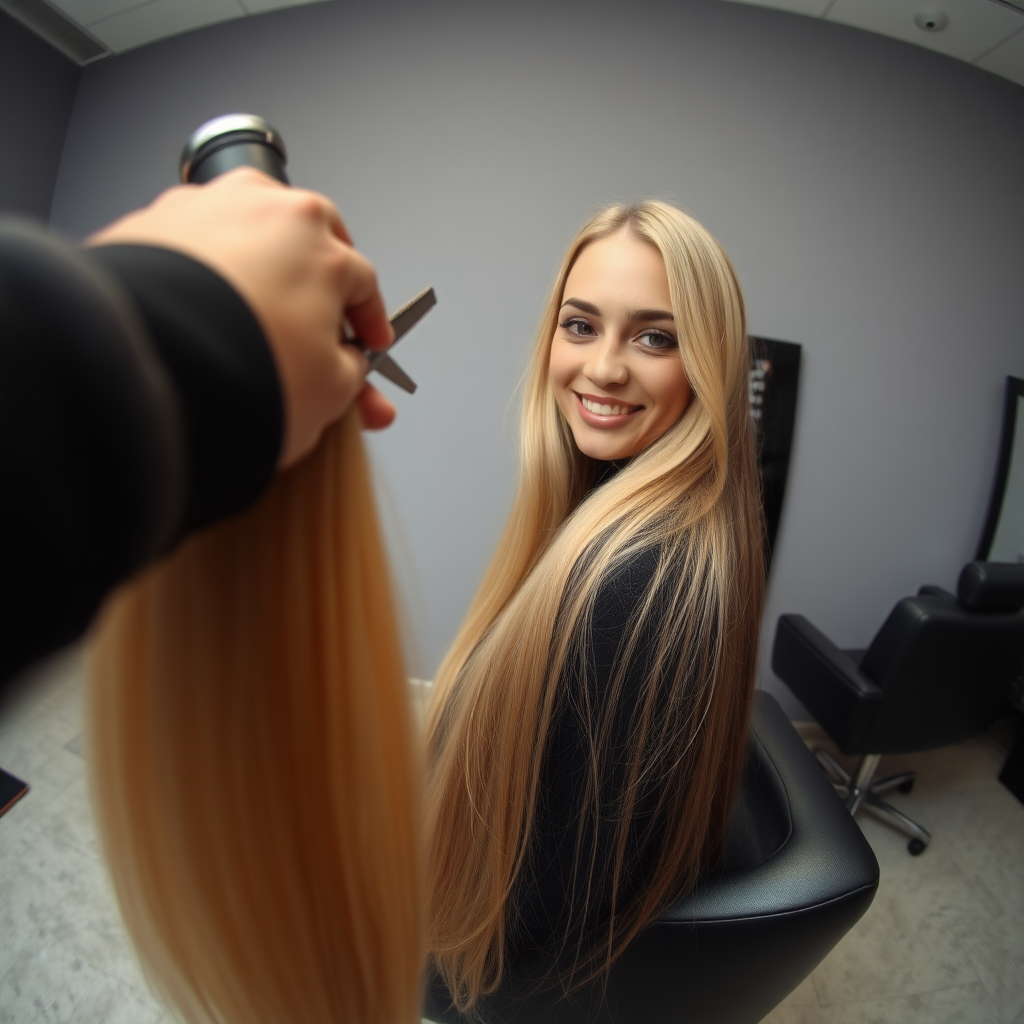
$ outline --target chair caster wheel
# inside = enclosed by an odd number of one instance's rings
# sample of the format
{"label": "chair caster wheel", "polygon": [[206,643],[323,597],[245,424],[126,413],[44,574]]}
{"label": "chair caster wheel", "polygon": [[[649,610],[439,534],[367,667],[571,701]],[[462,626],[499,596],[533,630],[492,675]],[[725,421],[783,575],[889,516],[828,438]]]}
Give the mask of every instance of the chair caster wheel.
{"label": "chair caster wheel", "polygon": [[908,794],[913,790],[915,779],[911,779],[904,782],[898,786],[899,793]]}
{"label": "chair caster wheel", "polygon": [[912,856],[919,856],[926,848],[926,843],[920,839],[916,838],[911,840],[910,840],[907,847],[909,852]]}

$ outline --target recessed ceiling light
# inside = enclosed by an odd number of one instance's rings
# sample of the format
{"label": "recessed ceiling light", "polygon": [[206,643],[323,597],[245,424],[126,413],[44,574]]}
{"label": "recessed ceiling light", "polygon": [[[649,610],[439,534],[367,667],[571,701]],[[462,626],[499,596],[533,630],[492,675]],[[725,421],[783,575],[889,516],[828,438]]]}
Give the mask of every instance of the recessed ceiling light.
{"label": "recessed ceiling light", "polygon": [[919,12],[914,15],[914,22],[918,28],[924,31],[931,32],[937,32],[941,31],[947,27],[949,23],[948,17],[945,13],[935,10],[925,10]]}

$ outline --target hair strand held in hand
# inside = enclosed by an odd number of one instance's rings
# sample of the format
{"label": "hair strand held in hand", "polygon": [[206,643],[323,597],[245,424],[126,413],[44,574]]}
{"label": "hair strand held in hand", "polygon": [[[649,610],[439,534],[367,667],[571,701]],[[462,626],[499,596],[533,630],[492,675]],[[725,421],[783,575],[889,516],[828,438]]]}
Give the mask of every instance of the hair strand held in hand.
{"label": "hair strand held in hand", "polygon": [[147,975],[158,993],[188,1021],[227,1024],[395,1024],[419,1021],[422,957],[419,810],[420,769],[411,731],[407,686],[390,586],[355,410],[330,429],[313,455],[278,477],[256,507],[189,540],[109,601],[93,641],[89,703],[90,779],[100,834],[124,918]]}

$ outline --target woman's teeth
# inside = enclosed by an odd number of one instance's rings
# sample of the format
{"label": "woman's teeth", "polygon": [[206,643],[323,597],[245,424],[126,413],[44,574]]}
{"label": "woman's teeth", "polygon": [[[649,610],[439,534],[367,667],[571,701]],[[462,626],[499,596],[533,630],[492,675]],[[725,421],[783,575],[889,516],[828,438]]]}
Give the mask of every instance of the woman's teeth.
{"label": "woman's teeth", "polygon": [[600,404],[580,395],[584,408],[593,413],[606,416],[626,414],[634,410],[634,406],[628,406],[604,404]]}

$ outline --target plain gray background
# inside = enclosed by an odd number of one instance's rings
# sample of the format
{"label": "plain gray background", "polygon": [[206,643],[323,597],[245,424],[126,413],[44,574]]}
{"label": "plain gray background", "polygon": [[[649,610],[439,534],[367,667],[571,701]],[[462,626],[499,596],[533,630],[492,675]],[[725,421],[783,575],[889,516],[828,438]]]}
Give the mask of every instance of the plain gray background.
{"label": "plain gray background", "polygon": [[262,114],[281,130],[289,147],[292,180],[335,197],[358,244],[376,263],[388,304],[394,308],[427,284],[436,287],[440,306],[401,344],[399,360],[421,386],[415,397],[397,393],[399,420],[371,442],[395,563],[414,636],[411,674],[430,676],[461,620],[505,519],[515,480],[516,389],[552,275],[575,228],[604,201],[650,195],[676,200],[710,228],[731,255],[745,290],[752,333],[802,344],[801,390],[788,489],[769,587],[761,683],[801,713],[766,664],[779,613],[802,612],[842,646],[866,645],[893,603],[926,581],[951,587],[978,544],[994,473],[1005,375],[1024,376],[1024,88],[946,57],[837,24],[715,0],[615,3],[320,3],[209,28],[98,62],[82,72],[54,192],[52,224],[78,237],[172,184],[182,141],[203,120],[234,109]]}

